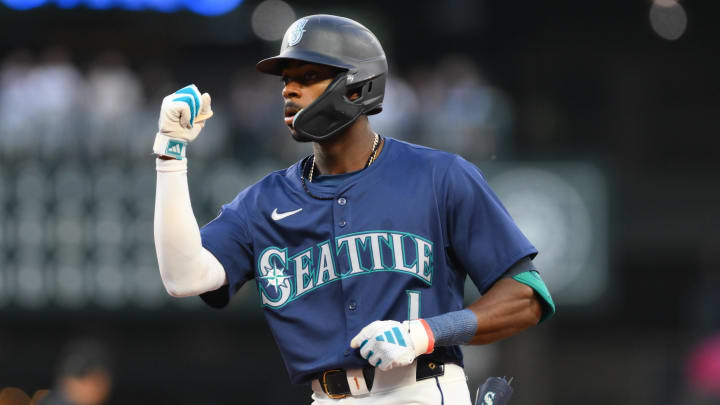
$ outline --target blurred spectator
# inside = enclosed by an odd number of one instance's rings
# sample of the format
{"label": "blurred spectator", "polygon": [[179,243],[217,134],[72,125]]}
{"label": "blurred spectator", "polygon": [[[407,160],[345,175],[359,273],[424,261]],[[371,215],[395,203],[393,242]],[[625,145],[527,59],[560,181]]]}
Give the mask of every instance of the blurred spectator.
{"label": "blurred spectator", "polygon": [[139,72],[139,79],[143,87],[146,98],[146,102],[150,105],[154,105],[160,103],[165,96],[178,89],[181,85],[174,79],[174,72],[166,66],[154,63],[150,63],[140,67]]}
{"label": "blurred spectator", "polygon": [[62,47],[48,48],[43,55],[41,63],[34,64],[30,52],[21,49],[7,57],[0,72],[0,101],[2,105],[11,107],[0,110],[0,128],[2,148],[7,155],[14,156],[38,153],[44,155],[54,155],[71,147],[78,110],[80,98],[84,88],[84,81],[76,67],[70,62],[68,54]]}
{"label": "blurred spectator", "polygon": [[[387,82],[383,104],[383,112],[369,117],[373,127],[379,133],[383,135],[412,142],[416,142],[417,134],[415,130],[417,127],[418,107],[418,102],[415,90],[399,75],[391,75]],[[392,67],[390,72],[393,72]]]}
{"label": "blurred spectator", "polygon": [[55,386],[50,392],[39,404],[43,405],[99,405],[105,403],[109,396],[112,386],[112,374],[109,355],[105,346],[94,340],[83,339],[72,342],[68,345],[60,359],[56,374]]}
{"label": "blurred spectator", "polygon": [[306,145],[288,141],[290,136],[288,130],[283,121],[283,103],[281,95],[282,85],[280,78],[260,74],[253,68],[246,68],[240,70],[235,74],[231,83],[230,96],[231,107],[229,112],[232,120],[233,134],[232,138],[236,153],[236,157],[252,159],[259,155],[271,156],[280,161],[285,161],[300,155],[302,151],[306,149]]}
{"label": "blurred spectator", "polygon": [[10,54],[4,61],[0,70],[0,104],[8,107],[0,109],[0,148],[5,156],[11,156],[27,150],[33,142],[31,138],[32,131],[29,125],[32,121],[34,112],[32,101],[28,95],[29,82],[28,77],[34,62],[32,54],[28,50],[20,49]]}
{"label": "blurred spectator", "polygon": [[132,135],[150,137],[152,134],[136,134],[134,123],[144,106],[143,91],[139,80],[125,64],[123,56],[114,52],[109,52],[99,56],[88,72],[87,101],[87,117],[90,123],[88,134],[88,145],[90,156],[98,156],[103,155],[116,156],[120,153],[127,153],[128,145],[135,144],[127,138]]}
{"label": "blurred spectator", "polygon": [[460,56],[445,58],[434,71],[418,70],[413,75],[412,85],[418,93],[421,130],[423,137],[418,141],[422,144],[461,154],[466,158],[472,160],[486,160],[494,157],[505,143],[509,141],[512,124],[512,110],[509,101],[500,90],[489,85],[479,72],[476,64],[470,59]]}
{"label": "blurred spectator", "polygon": [[42,63],[31,70],[27,78],[28,85],[26,99],[31,101],[35,107],[33,121],[38,127],[38,148],[43,156],[54,156],[58,151],[67,152],[78,142],[73,125],[77,120],[79,112],[79,105],[85,85],[84,81],[77,68],[71,63],[70,58],[65,49],[58,47],[46,49],[43,55]]}

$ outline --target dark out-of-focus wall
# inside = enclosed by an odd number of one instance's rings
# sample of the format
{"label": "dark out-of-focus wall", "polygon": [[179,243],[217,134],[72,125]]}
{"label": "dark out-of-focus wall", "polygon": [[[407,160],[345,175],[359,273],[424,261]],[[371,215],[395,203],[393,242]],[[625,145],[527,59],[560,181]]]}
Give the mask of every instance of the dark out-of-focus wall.
{"label": "dark out-of-focus wall", "polygon": [[[254,281],[247,284],[225,311],[206,309],[197,298],[173,299],[165,293],[156,267],[152,231],[155,171],[150,151],[162,97],[190,82],[212,95],[215,115],[190,150],[190,188],[198,222],[207,222],[244,187],[310,153],[310,146],[293,143],[282,122],[280,79],[256,73],[254,63],[277,52],[280,36],[295,17],[322,12],[354,17],[375,32],[384,46],[391,66],[384,112],[370,121],[384,135],[458,153],[479,165],[524,232],[541,251],[536,261],[560,307],[550,322],[494,345],[465,349],[472,392],[489,375],[515,375],[513,404],[720,404],[720,351],[719,192],[718,184],[720,65],[718,49],[720,4],[694,1],[496,2],[473,0],[337,3],[314,1],[245,1],[226,14],[210,17],[182,10],[172,13],[48,5],[24,11],[13,10],[0,1],[0,389],[17,386],[29,394],[51,386],[62,348],[76,337],[92,337],[105,344],[113,360],[114,386],[109,403],[240,404],[310,403],[308,387],[291,385],[262,315]],[[478,293],[468,284],[468,301]]]}

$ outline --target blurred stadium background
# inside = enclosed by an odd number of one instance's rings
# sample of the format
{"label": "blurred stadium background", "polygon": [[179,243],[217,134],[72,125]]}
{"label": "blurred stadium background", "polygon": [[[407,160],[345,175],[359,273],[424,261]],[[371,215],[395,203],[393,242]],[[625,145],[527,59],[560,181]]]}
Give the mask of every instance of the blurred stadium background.
{"label": "blurred stadium background", "polygon": [[[293,143],[282,122],[280,80],[256,73],[254,63],[277,52],[284,29],[298,16],[321,13],[344,15],[362,22],[378,35],[389,57],[390,73],[384,113],[371,119],[374,127],[384,135],[459,153],[479,165],[527,235],[541,249],[537,261],[559,305],[558,314],[548,323],[497,344],[465,349],[472,391],[490,375],[515,376],[513,404],[720,404],[720,311],[720,192],[718,188],[720,61],[718,50],[720,3],[705,0],[506,2],[480,0],[347,2],[256,0],[1,0],[0,7],[0,388],[17,387],[29,394],[53,386],[54,370],[64,344],[78,336],[102,340],[113,356],[114,388],[108,403],[209,404],[309,404],[309,387],[291,385],[262,316],[254,283],[246,285],[227,311],[206,309],[197,298],[171,299],[164,291],[156,266],[152,230],[155,171],[150,151],[162,97],[189,82],[212,94],[215,114],[190,152],[190,187],[198,222],[207,223],[237,192],[270,171],[284,168],[310,152],[309,146]],[[468,300],[478,295],[469,284]]]}

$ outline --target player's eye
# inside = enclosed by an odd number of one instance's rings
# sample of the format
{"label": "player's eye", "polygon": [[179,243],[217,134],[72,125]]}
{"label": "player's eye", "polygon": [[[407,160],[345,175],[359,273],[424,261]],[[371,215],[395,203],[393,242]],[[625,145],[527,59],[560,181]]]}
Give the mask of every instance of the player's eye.
{"label": "player's eye", "polygon": [[315,81],[319,78],[319,74],[316,72],[311,70],[304,73],[303,77],[303,81],[306,83],[314,82]]}
{"label": "player's eye", "polygon": [[307,85],[316,82],[321,79],[320,74],[316,71],[310,70],[305,72],[298,76],[291,77],[286,75],[281,77],[282,82],[286,87],[291,81],[295,81],[303,85]]}

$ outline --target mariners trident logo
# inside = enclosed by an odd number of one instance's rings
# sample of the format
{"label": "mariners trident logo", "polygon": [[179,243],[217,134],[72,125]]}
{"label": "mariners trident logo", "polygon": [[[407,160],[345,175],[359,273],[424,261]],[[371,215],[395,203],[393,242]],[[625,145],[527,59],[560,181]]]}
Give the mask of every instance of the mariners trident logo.
{"label": "mariners trident logo", "polygon": [[294,23],[291,27],[288,28],[287,34],[289,35],[287,43],[287,46],[290,47],[297,45],[301,41],[303,34],[305,31],[305,26],[309,20],[306,18],[302,18]]}
{"label": "mariners trident logo", "polygon": [[264,306],[277,309],[314,290],[344,278],[388,271],[401,273],[418,278],[428,285],[432,285],[433,273],[433,243],[415,234],[389,231],[369,231],[339,236],[333,241],[325,241],[315,246],[311,246],[291,256],[288,255],[288,249],[272,246],[263,250],[257,262],[257,283]]}

